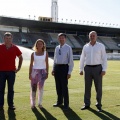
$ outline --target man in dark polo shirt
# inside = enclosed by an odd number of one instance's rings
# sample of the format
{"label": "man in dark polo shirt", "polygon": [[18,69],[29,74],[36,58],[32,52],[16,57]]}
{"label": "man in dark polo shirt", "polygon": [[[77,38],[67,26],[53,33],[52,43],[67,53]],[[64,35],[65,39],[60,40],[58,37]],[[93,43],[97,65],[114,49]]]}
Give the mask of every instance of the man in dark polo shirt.
{"label": "man in dark polo shirt", "polygon": [[[11,33],[10,32],[6,32],[4,35],[4,43],[0,45],[0,110],[3,110],[4,104],[4,95],[6,83],[6,79],[7,80],[8,90],[7,100],[8,104],[10,110],[15,110],[14,101],[13,103],[14,95],[14,88],[15,78],[15,74],[20,70],[22,63],[23,59],[22,54],[18,47],[16,45],[12,44],[12,41],[13,37]],[[19,60],[18,65],[17,69],[15,65],[15,60],[17,56]]]}

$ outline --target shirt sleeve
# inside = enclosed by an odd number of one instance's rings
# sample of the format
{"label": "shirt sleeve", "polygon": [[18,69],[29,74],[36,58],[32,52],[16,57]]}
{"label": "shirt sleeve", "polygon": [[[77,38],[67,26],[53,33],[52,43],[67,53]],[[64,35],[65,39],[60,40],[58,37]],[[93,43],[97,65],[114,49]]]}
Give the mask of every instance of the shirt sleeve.
{"label": "shirt sleeve", "polygon": [[53,67],[53,72],[55,67],[55,66],[56,54],[56,47],[55,49],[54,56]]}
{"label": "shirt sleeve", "polygon": [[83,71],[84,67],[85,55],[85,49],[84,51],[85,47],[84,46],[80,57],[80,72]]}
{"label": "shirt sleeve", "polygon": [[22,53],[18,47],[16,45],[16,56],[19,57]]}
{"label": "shirt sleeve", "polygon": [[102,71],[106,71],[107,67],[107,56],[104,44],[102,47]]}
{"label": "shirt sleeve", "polygon": [[73,58],[73,54],[72,49],[70,46],[69,53],[69,62],[68,63],[69,67],[68,74],[71,74],[72,71],[74,66]]}

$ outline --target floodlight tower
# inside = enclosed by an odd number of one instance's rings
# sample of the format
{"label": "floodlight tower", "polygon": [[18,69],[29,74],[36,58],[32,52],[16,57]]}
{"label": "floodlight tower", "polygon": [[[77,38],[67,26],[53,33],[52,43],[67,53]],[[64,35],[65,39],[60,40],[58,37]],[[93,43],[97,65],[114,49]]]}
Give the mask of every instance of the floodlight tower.
{"label": "floodlight tower", "polygon": [[52,0],[51,11],[51,15],[53,23],[54,22],[58,22],[58,0]]}

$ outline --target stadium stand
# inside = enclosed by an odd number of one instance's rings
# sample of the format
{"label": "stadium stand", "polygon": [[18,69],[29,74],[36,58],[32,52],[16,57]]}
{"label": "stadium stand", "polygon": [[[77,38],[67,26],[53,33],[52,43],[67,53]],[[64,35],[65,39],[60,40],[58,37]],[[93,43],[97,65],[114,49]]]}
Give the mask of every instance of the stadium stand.
{"label": "stadium stand", "polygon": [[[13,43],[20,45],[21,43],[21,37],[20,33],[16,32],[11,32],[13,36]],[[4,38],[3,37],[5,32],[4,31],[0,31],[0,39]],[[3,40],[1,40],[1,41],[2,41]]]}
{"label": "stadium stand", "polygon": [[111,37],[99,36],[99,37],[103,42],[104,40],[105,45],[106,45],[110,48],[108,49],[120,50],[120,49],[117,44]]}
{"label": "stadium stand", "polygon": [[50,44],[51,39],[49,35],[46,33],[22,33],[24,36],[23,40],[24,39],[25,39],[29,42],[28,43],[33,45],[37,39],[43,39],[48,47]]}
{"label": "stadium stand", "polygon": [[17,32],[12,32],[13,36],[13,42],[16,44],[21,44],[21,35]]}
{"label": "stadium stand", "polygon": [[81,46],[82,49],[83,45],[85,45],[84,41],[78,36],[75,36],[74,34],[74,38],[78,41]]}
{"label": "stadium stand", "polygon": [[[49,33],[52,39],[52,41],[56,42],[56,45],[58,45],[58,42],[57,37],[58,33]],[[66,41],[67,45],[68,43],[73,49],[75,47],[72,42],[71,42],[69,38],[67,38]]]}
{"label": "stadium stand", "polygon": [[25,33],[21,33],[23,37],[21,38],[24,39],[28,42],[27,43],[32,45],[33,43],[32,42],[32,38],[28,35],[30,34]]}
{"label": "stadium stand", "polygon": [[79,44],[79,43],[74,37],[72,34],[67,34],[68,39],[71,40],[72,43],[74,44],[75,48],[82,48],[81,44]]}
{"label": "stadium stand", "polygon": [[[13,43],[16,44],[24,46],[27,46],[32,47],[36,40],[39,39],[43,39],[45,41],[46,45],[50,47],[54,47],[59,44],[57,38],[58,33],[45,33],[41,32],[37,33],[30,33],[14,32],[10,32],[12,33],[14,37],[13,38]],[[80,35],[77,36],[72,34],[67,34],[67,38],[66,43],[68,44],[73,48],[82,48],[83,46],[84,45],[89,42],[88,36]],[[120,44],[120,39],[115,37],[114,37],[98,36],[98,40],[97,41],[104,44],[106,48],[106,49],[113,50],[111,49],[116,50],[120,50],[120,47],[117,45]],[[5,32],[4,31],[0,31],[0,42],[2,42],[2,39]],[[52,44],[51,43],[51,42],[55,43],[54,45]]]}
{"label": "stadium stand", "polygon": [[106,43],[98,36],[98,42],[99,42],[105,45],[105,48],[110,50],[110,49]]}
{"label": "stadium stand", "polygon": [[0,43],[2,43],[3,42],[1,34],[0,35]]}
{"label": "stadium stand", "polygon": [[82,40],[85,44],[89,42],[89,40],[88,36],[83,35],[79,35],[79,38],[82,39]]}
{"label": "stadium stand", "polygon": [[120,38],[118,37],[113,37],[112,39],[116,42],[118,47],[120,48]]}
{"label": "stadium stand", "polygon": [[67,38],[66,43],[70,45],[72,47],[73,51],[73,53],[77,59],[80,57],[81,52],[84,45],[89,42],[89,40],[88,36],[89,32],[94,30],[95,31],[98,33],[98,42],[102,43],[104,44],[107,51],[107,53],[111,53],[109,58],[111,59],[111,54],[113,53],[116,55],[120,53],[120,29],[116,28],[103,27],[97,26],[80,25],[63,23],[52,22],[42,21],[31,20],[25,19],[15,18],[0,16],[0,42],[3,42],[2,37],[3,39],[3,35],[6,31],[10,31],[13,35],[13,43],[17,45],[23,46],[28,48],[32,48],[34,44],[37,39],[42,39],[45,41],[49,55],[53,56],[55,47],[59,44],[57,38],[58,33],[62,32],[67,34]]}

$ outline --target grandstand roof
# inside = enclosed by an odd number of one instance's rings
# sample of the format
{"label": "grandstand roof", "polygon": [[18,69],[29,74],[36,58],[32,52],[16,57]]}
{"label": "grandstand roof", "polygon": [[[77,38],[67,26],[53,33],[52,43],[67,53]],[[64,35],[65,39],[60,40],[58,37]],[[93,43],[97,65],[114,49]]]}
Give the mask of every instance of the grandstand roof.
{"label": "grandstand roof", "polygon": [[112,34],[116,34],[114,35],[119,34],[120,36],[120,29],[118,28],[111,28],[96,26],[82,25],[76,24],[60,23],[53,22],[39,21],[27,19],[14,18],[8,17],[0,16],[0,25],[15,26],[21,27],[36,28],[41,30],[44,29],[62,30],[74,31],[85,32],[89,32],[93,30],[99,33]]}

